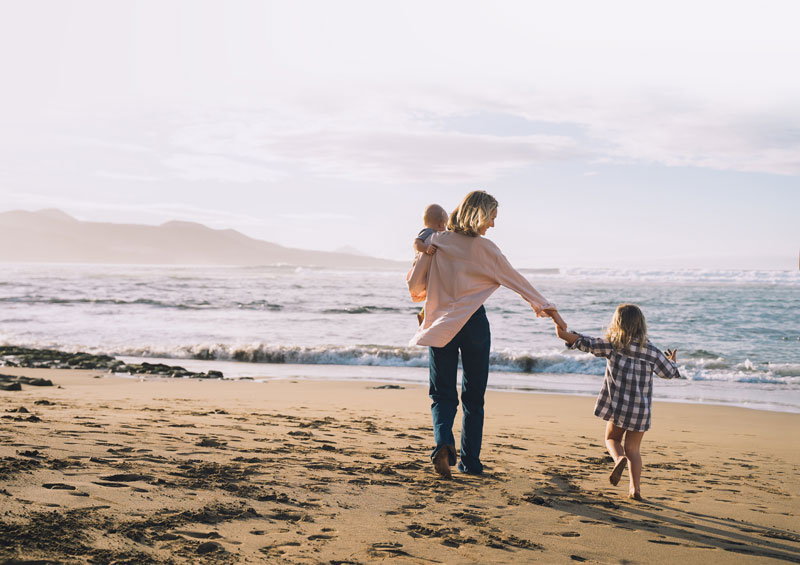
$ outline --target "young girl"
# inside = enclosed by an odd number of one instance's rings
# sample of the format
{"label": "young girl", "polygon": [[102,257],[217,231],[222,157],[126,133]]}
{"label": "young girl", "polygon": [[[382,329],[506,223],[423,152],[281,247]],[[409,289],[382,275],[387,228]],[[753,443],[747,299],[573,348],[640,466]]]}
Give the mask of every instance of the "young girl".
{"label": "young girl", "polygon": [[595,406],[595,415],[607,421],[605,443],[615,464],[609,478],[611,485],[617,485],[626,465],[630,463],[629,475],[630,479],[629,497],[641,501],[640,482],[642,466],[640,446],[645,431],[651,427],[652,372],[663,378],[681,378],[676,365],[676,349],[666,351],[666,355],[648,341],[645,318],[640,309],[634,304],[620,304],[616,310],[605,338],[594,338],[570,332],[557,327],[557,335],[567,343],[570,349],[578,349],[607,359],[604,383]]}

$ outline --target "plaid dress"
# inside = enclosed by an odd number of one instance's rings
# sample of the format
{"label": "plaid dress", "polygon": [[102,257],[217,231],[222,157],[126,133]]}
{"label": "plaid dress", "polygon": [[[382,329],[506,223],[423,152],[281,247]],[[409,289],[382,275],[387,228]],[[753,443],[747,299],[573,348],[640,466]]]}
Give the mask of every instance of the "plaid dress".
{"label": "plaid dress", "polygon": [[662,379],[680,378],[676,364],[667,358],[665,354],[649,342],[643,347],[633,343],[623,352],[615,351],[608,339],[590,337],[579,334],[579,338],[569,348],[578,349],[596,356],[607,358],[607,362],[603,387],[596,402],[594,414],[599,417],[623,429],[633,431],[648,431],[651,423],[652,382],[653,371]]}

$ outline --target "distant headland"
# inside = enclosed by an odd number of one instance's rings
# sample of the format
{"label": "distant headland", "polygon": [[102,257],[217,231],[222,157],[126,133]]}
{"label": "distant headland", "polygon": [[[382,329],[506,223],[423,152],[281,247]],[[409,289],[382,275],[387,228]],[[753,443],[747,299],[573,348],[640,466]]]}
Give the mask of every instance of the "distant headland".
{"label": "distant headland", "polygon": [[34,212],[17,210],[0,213],[0,262],[13,263],[96,263],[119,264],[186,264],[209,265],[292,265],[310,267],[370,269],[392,269],[407,268],[409,263],[377,258],[351,252],[329,252],[289,248],[273,243],[252,238],[232,229],[213,229],[198,223],[178,221],[171,221],[157,226],[80,221],[59,210],[46,209]]}

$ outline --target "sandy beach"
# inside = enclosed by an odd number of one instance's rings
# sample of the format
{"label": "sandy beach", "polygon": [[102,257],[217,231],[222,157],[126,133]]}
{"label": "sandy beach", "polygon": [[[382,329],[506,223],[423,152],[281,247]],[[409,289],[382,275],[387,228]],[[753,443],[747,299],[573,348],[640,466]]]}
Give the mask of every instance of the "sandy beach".
{"label": "sandy beach", "polygon": [[2,373],[53,380],[54,387],[22,386],[22,391],[0,391],[0,561],[7,563],[238,563],[366,563],[380,561],[403,563],[698,563],[800,562],[800,435],[800,415],[714,406],[655,403],[652,430],[644,437],[643,503],[627,499],[627,472],[617,488],[607,484],[610,465],[602,441],[603,423],[592,415],[594,398],[488,392],[483,456],[488,472],[479,478],[456,473],[451,481],[436,478],[428,459],[431,440],[429,404],[425,388],[360,382],[278,381],[265,382],[111,377],[101,372],[7,368]]}

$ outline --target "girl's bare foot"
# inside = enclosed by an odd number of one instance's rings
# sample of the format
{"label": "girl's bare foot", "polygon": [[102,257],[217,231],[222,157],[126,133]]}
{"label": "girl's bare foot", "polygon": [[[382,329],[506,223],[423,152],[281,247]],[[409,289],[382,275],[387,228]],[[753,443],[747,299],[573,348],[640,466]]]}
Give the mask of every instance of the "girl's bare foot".
{"label": "girl's bare foot", "polygon": [[627,464],[627,458],[623,455],[617,462],[613,470],[609,476],[609,482],[615,487],[619,482],[622,474]]}
{"label": "girl's bare foot", "polygon": [[628,498],[638,501],[642,501],[643,499],[639,491],[631,491]]}

